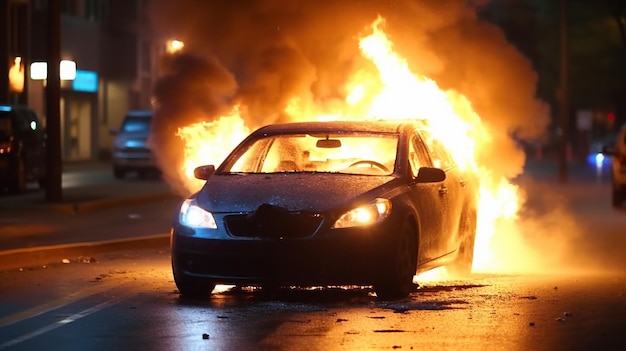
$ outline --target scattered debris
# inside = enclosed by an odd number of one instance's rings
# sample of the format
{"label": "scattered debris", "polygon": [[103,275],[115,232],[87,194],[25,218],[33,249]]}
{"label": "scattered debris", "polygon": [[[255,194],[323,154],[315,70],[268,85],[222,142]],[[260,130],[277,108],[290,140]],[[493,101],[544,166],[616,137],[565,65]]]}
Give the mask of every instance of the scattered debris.
{"label": "scattered debris", "polygon": [[202,334],[202,339],[207,340],[209,339],[209,334],[205,333]]}
{"label": "scattered debris", "polygon": [[574,315],[570,312],[565,312],[562,314],[566,317],[571,317]]}
{"label": "scattered debris", "polygon": [[521,296],[520,299],[535,300],[537,300],[537,297],[532,295],[528,296]]}
{"label": "scattered debris", "polygon": [[92,257],[89,257],[81,256],[78,258],[79,262],[84,263],[94,263],[98,262],[96,258]]}

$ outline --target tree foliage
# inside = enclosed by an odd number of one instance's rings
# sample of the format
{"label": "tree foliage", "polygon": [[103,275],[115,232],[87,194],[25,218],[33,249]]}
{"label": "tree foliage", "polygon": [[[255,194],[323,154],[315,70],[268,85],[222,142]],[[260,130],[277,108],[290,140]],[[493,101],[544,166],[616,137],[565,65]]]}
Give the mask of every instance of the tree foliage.
{"label": "tree foliage", "polygon": [[[568,54],[568,86],[570,107],[572,111],[583,109],[617,112],[618,119],[626,122],[626,5],[624,0],[604,0],[600,1],[578,0],[565,0],[567,28],[566,35]],[[481,15],[501,27],[506,34],[507,38],[532,60],[539,75],[538,96],[554,106],[558,106],[558,91],[560,83],[561,55],[561,32],[560,28],[561,12],[560,1],[530,0],[492,0],[484,9]]]}

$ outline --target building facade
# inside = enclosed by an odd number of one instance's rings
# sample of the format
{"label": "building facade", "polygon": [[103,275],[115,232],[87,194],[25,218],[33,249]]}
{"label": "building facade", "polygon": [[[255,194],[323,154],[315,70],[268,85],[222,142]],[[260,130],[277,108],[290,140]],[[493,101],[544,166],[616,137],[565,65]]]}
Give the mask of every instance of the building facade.
{"label": "building facade", "polygon": [[[156,78],[156,64],[158,53],[164,50],[165,44],[151,36],[143,11],[148,0],[59,0],[61,4],[61,59],[75,63],[75,76],[71,79],[61,81],[61,151],[63,161],[104,159],[109,158],[113,140],[110,130],[118,128],[126,111],[133,109],[150,109],[152,86]],[[35,110],[45,123],[46,115],[45,80],[32,78],[31,64],[46,62],[47,58],[48,0],[0,0],[0,24],[5,17],[7,30],[0,30],[0,36],[5,31],[7,42],[0,42],[0,56],[4,57],[9,71],[19,66],[23,77],[23,89],[0,89],[0,98],[10,103],[26,104]],[[19,79],[15,74],[7,81],[0,80],[0,86]]]}

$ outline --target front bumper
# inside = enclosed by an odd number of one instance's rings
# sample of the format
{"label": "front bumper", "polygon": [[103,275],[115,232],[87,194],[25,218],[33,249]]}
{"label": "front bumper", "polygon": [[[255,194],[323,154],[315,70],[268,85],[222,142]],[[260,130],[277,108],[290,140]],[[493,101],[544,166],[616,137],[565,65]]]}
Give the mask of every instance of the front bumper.
{"label": "front bumper", "polygon": [[188,228],[183,227],[173,228],[171,240],[172,250],[172,266],[175,276],[188,276],[207,279],[215,283],[230,284],[261,284],[269,282],[284,285],[371,285],[384,273],[384,263],[392,253],[393,234],[400,232],[388,226],[379,226],[374,228],[352,228],[328,235],[308,238],[288,239],[217,239],[193,237],[182,235]]}

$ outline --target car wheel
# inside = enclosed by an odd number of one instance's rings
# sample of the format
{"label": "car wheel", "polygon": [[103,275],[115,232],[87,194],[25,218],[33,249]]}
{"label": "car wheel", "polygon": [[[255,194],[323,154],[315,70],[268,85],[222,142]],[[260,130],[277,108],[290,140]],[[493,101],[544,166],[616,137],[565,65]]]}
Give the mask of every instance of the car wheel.
{"label": "car wheel", "polygon": [[388,262],[382,271],[377,283],[374,284],[374,288],[378,297],[382,299],[396,299],[405,298],[410,292],[415,290],[416,286],[413,282],[413,278],[416,273],[417,259],[417,247],[415,230],[411,224],[407,222],[403,227],[390,254],[387,261]]}
{"label": "car wheel", "polygon": [[181,297],[185,299],[192,299],[199,300],[208,298],[215,287],[215,283],[205,279],[193,277],[178,273],[177,274],[175,269],[173,272],[175,283],[180,293]]}
{"label": "car wheel", "polygon": [[113,170],[114,177],[118,179],[124,178],[125,174],[126,173],[124,169],[120,167],[114,167]]}
{"label": "car wheel", "polygon": [[27,180],[26,179],[26,170],[25,165],[23,159],[20,158],[15,166],[15,172],[12,174],[10,183],[9,184],[9,191],[14,194],[19,194],[23,193],[26,189]]}
{"label": "car wheel", "polygon": [[464,238],[459,247],[459,252],[455,261],[447,267],[451,274],[458,276],[468,276],[471,272],[473,261],[476,231],[476,213],[472,212],[465,215],[461,225],[460,232]]}

